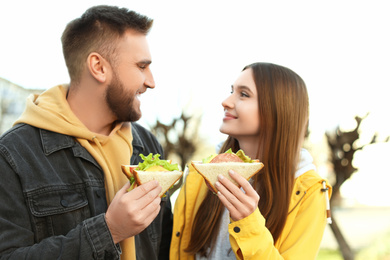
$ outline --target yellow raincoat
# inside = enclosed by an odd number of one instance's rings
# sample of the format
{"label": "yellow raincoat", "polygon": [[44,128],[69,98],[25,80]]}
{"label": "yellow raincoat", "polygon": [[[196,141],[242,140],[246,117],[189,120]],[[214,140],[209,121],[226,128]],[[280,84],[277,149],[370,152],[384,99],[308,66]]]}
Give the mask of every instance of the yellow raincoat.
{"label": "yellow raincoat", "polygon": [[[326,210],[327,200],[323,187],[323,179],[313,170],[309,170],[295,179],[295,182],[291,199],[289,213],[283,230],[279,239],[274,243],[271,233],[265,226],[265,220],[258,209],[248,217],[235,222],[231,221],[229,225],[229,238],[232,249],[235,254],[237,259],[306,259],[315,259],[317,255],[327,221]],[[199,207],[206,195],[208,189],[202,177],[190,166],[190,171],[175,203],[173,230],[170,252],[170,259],[175,260],[194,259],[194,255],[187,254],[184,250],[189,244],[193,221]],[[331,194],[331,186],[326,182],[329,198]],[[239,227],[239,233],[234,232],[234,227]]]}

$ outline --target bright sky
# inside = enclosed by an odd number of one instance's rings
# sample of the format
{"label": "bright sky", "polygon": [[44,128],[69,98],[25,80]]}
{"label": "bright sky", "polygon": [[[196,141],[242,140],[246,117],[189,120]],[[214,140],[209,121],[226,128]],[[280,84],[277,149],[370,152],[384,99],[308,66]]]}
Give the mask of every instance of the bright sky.
{"label": "bright sky", "polygon": [[[152,70],[156,81],[156,88],[146,93],[142,99],[143,118],[141,124],[152,124],[156,118],[169,123],[171,118],[179,116],[183,107],[190,113],[204,113],[202,120],[202,135],[214,144],[226,138],[218,132],[222,116],[222,100],[229,94],[231,85],[245,64],[259,61],[272,62],[289,67],[300,75],[305,81],[309,91],[311,106],[310,124],[314,138],[317,142],[325,130],[333,128],[337,124],[348,124],[356,114],[363,115],[370,110],[371,114],[366,130],[367,136],[377,131],[383,136],[390,135],[390,128],[387,123],[390,104],[388,97],[390,62],[390,19],[387,1],[245,1],[202,1],[121,1],[117,0],[105,1],[40,1],[0,1],[0,77],[27,88],[48,88],[57,84],[68,82],[68,74],[63,60],[60,39],[63,29],[69,21],[79,16],[92,5],[107,4],[123,6],[155,19],[154,25],[148,38],[153,58]],[[390,173],[382,162],[380,178],[390,181]],[[376,165],[381,163],[376,156],[371,156],[369,163]],[[390,147],[385,146],[383,151],[389,155]]]}

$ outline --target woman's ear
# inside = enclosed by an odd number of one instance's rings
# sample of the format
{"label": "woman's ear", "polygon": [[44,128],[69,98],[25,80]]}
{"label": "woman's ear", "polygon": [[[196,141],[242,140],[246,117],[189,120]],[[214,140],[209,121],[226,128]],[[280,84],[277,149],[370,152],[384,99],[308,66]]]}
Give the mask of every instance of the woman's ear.
{"label": "woman's ear", "polygon": [[90,73],[95,79],[101,83],[104,83],[107,79],[108,66],[108,62],[99,54],[95,52],[93,52],[88,56],[87,63],[88,69]]}

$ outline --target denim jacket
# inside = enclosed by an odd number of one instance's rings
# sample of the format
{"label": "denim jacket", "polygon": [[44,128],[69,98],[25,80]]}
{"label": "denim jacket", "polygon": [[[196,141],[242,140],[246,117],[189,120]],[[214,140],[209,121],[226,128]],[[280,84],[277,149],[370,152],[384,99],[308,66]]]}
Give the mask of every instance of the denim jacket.
{"label": "denim jacket", "polygon": [[[119,245],[114,244],[109,230],[105,221],[105,214],[107,206],[103,171],[92,156],[72,137],[40,129],[24,124],[20,124],[15,126],[1,136],[0,143],[0,259],[119,259],[121,251]],[[161,210],[155,221],[135,238],[136,244],[137,259],[168,259],[172,225],[171,205],[168,196],[161,203]],[[162,153],[161,146],[151,134],[140,126],[133,123],[133,147],[134,153],[131,159],[131,164],[137,164],[139,159],[138,153]]]}

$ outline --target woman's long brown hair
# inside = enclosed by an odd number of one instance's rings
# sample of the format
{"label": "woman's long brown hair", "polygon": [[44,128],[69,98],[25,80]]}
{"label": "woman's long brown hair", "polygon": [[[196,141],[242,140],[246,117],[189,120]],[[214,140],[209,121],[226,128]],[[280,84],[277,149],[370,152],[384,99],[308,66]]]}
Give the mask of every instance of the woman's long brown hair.
{"label": "woman's long brown hair", "polygon": [[[266,226],[272,234],[274,241],[278,239],[284,227],[287,217],[294,181],[294,174],[296,170],[299,157],[299,152],[307,129],[309,109],[308,93],[304,82],[299,75],[285,67],[270,63],[254,63],[247,66],[242,70],[251,69],[257,90],[260,121],[260,129],[257,159],[264,163],[264,167],[260,173],[256,175],[253,184],[260,197],[258,208],[266,220]],[[223,210],[223,206],[218,197],[209,191],[201,205],[195,217],[192,230],[190,243],[186,251],[191,254],[199,253],[206,256],[209,248],[213,250],[219,230],[220,221]],[[234,138],[229,136],[222,147],[220,153],[230,148],[235,152],[240,149],[238,141]]]}

